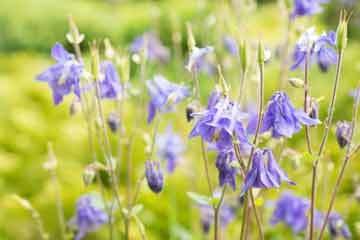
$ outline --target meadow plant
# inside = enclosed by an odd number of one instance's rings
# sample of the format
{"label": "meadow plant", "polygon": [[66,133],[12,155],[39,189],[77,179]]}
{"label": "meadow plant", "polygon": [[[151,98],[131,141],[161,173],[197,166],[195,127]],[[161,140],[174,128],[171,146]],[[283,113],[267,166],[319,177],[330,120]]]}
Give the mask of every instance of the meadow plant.
{"label": "meadow plant", "polygon": [[[324,157],[333,122],[337,93],[341,82],[344,53],[347,45],[347,26],[351,15],[342,10],[337,32],[331,31],[318,35],[313,27],[307,27],[293,47],[289,36],[297,19],[321,13],[323,6],[329,1],[319,0],[284,0],[283,4],[286,12],[287,32],[280,48],[280,82],[285,75],[293,89],[287,90],[281,82],[279,89],[274,89],[269,99],[265,103],[266,75],[266,64],[270,55],[264,44],[264,39],[250,40],[232,33],[219,36],[216,42],[203,45],[196,41],[190,22],[186,24],[188,49],[187,59],[181,59],[179,68],[184,71],[183,80],[190,79],[182,84],[166,78],[161,65],[171,61],[171,51],[161,41],[156,32],[148,31],[135,38],[128,50],[114,48],[109,40],[101,41],[89,41],[90,55],[83,55],[80,46],[85,40],[72,18],[69,19],[69,32],[66,37],[74,53],[57,42],[50,51],[55,63],[35,78],[50,85],[55,106],[64,102],[64,98],[71,97],[79,104],[87,127],[89,151],[93,159],[84,169],[83,177],[85,186],[94,185],[95,193],[89,190],[77,200],[74,216],[64,224],[60,193],[57,198],[62,239],[85,239],[86,235],[107,226],[109,239],[147,239],[146,227],[140,217],[143,205],[138,201],[145,181],[152,192],[160,196],[166,188],[176,191],[166,180],[167,174],[172,174],[182,167],[182,159],[187,150],[197,152],[185,146],[186,142],[178,133],[180,129],[163,116],[173,113],[187,120],[191,129],[187,134],[193,143],[197,138],[201,154],[194,161],[202,159],[204,166],[204,175],[197,173],[196,181],[207,183],[208,192],[203,194],[190,188],[187,194],[194,201],[200,212],[200,222],[204,235],[213,233],[213,240],[222,240],[228,224],[238,224],[239,234],[228,239],[267,239],[268,221],[272,227],[282,222],[292,230],[293,235],[305,236],[309,239],[324,239],[325,229],[335,240],[339,235],[350,240],[352,236],[344,218],[332,209],[348,162],[360,149],[354,145],[354,138],[360,94],[355,94],[354,107],[351,122],[343,120],[337,123],[335,137],[341,149],[347,150],[326,211],[316,210],[316,204],[318,179],[317,172],[319,164]],[[302,131],[304,127],[307,150],[302,155],[313,161],[311,183],[298,182],[289,169],[285,172],[283,157],[289,140]],[[311,93],[310,70],[312,62],[317,62],[322,74],[327,74],[332,65],[336,65],[336,74],[328,108],[328,116],[322,120],[319,111],[319,101]],[[260,201],[266,192],[280,189],[281,185],[293,190],[283,192],[278,200],[273,203],[274,209],[270,220],[266,221]],[[219,48],[223,48],[235,59],[239,69],[239,84],[227,80],[225,59]],[[133,168],[133,140],[139,137],[145,139],[143,166]],[[203,71],[209,63],[209,56],[214,58],[217,74],[206,78],[214,78],[214,87],[206,94],[203,88],[212,84],[204,81]],[[43,239],[49,238],[42,225],[41,218],[26,200],[18,199],[33,215]],[[304,92],[303,106],[296,108],[292,102],[292,91],[297,89]],[[133,123],[126,122],[125,104],[135,103],[135,119]],[[298,185],[311,184],[311,192],[307,198],[294,193]],[[324,127],[322,141],[316,147],[310,130]],[[245,81],[257,89],[256,99],[246,99]],[[302,70],[303,78],[288,78],[289,71]],[[54,174],[54,162],[48,161],[47,168]],[[157,69],[153,76],[147,71],[150,64]],[[122,166],[126,167],[126,178],[120,177]],[[131,61],[139,65],[139,69],[130,69]],[[240,201],[235,204],[230,200],[235,194]],[[249,81],[252,72],[256,79],[256,84]],[[178,110],[187,102],[185,114]],[[145,129],[140,128],[145,118],[147,123]],[[214,167],[218,170],[217,177],[212,175]],[[134,222],[140,237],[133,232]],[[256,108],[245,108],[250,104],[257,104]],[[112,140],[117,137],[116,152]],[[167,128],[162,132],[161,127],[165,121]],[[138,177],[135,185],[132,181],[133,175]],[[51,159],[55,156],[50,147]],[[108,115],[108,106],[113,106]],[[205,105],[205,96],[209,96]],[[293,62],[289,63],[290,55]]]}

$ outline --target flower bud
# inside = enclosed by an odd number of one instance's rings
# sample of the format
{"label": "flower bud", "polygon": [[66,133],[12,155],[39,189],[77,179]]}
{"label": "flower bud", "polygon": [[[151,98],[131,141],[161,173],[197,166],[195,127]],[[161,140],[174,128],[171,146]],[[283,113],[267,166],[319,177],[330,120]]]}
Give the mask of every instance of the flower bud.
{"label": "flower bud", "polygon": [[163,174],[160,166],[160,162],[156,161],[152,161],[148,160],[145,164],[145,174],[148,185],[151,190],[155,193],[159,193],[162,191],[163,187],[164,180],[163,178]]}
{"label": "flower bud", "polygon": [[186,23],[187,31],[188,41],[187,39],[188,47],[189,51],[191,52],[196,46],[196,44],[195,39],[193,34],[191,25],[190,23]]}
{"label": "flower bud", "polygon": [[296,78],[289,78],[289,80],[288,80],[291,85],[292,86],[296,88],[303,88],[304,86],[304,81],[302,79]]}
{"label": "flower bud", "polygon": [[319,119],[319,104],[317,100],[315,99],[311,99],[310,106],[309,117],[313,118],[314,119]]}
{"label": "flower bud", "polygon": [[240,52],[240,62],[243,74],[244,73],[245,73],[247,69],[248,62],[246,61],[248,60],[247,57],[247,45],[245,41],[242,41],[240,44],[239,50]]}
{"label": "flower bud", "polygon": [[116,133],[121,123],[120,124],[120,119],[118,115],[114,112],[110,113],[107,119],[107,122],[108,126],[113,133]]}
{"label": "flower bud", "polygon": [[345,121],[340,121],[337,123],[336,130],[336,136],[338,144],[341,147],[339,148],[343,148],[346,146],[350,143],[351,128],[351,124],[349,122]]}

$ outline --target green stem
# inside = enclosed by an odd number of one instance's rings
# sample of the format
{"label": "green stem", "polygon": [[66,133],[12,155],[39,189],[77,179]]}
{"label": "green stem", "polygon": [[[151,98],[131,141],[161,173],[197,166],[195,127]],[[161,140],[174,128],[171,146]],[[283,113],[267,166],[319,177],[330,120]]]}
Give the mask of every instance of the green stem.
{"label": "green stem", "polygon": [[[309,75],[309,71],[310,57],[308,51],[306,54],[305,64],[304,79],[304,112],[307,114],[309,110],[309,102],[310,94]],[[305,125],[305,132],[306,140],[308,151],[311,155],[312,153],[311,141],[310,134],[310,130],[309,126]]]}
{"label": "green stem", "polygon": [[221,208],[224,198],[226,190],[226,185],[223,186],[222,191],[219,202],[218,202],[217,206],[214,207],[214,240],[220,240],[219,225],[219,216],[221,209]]}
{"label": "green stem", "polygon": [[318,165],[324,151],[328,137],[331,127],[335,106],[337,91],[341,75],[343,55],[343,50],[338,50],[338,57],[336,71],[336,75],[333,87],[332,95],[330,104],[328,110],[328,115],[325,124],[325,130],[319,149],[317,156],[313,163],[312,172],[311,198],[310,211],[310,223],[309,240],[313,240],[314,230],[314,214],[315,210],[316,190],[316,182]]}

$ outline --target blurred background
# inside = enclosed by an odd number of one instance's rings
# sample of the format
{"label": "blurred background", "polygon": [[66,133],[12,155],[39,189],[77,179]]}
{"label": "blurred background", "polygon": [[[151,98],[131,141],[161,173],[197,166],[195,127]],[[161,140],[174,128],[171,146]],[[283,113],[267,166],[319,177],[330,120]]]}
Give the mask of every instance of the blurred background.
{"label": "blurred background", "polygon": [[[89,40],[109,38],[116,47],[125,51],[136,37],[148,31],[155,31],[171,52],[172,60],[164,65],[156,64],[150,65],[147,74],[148,79],[155,73],[163,73],[170,81],[187,82],[192,77],[184,70],[187,54],[187,46],[185,22],[191,22],[198,46],[213,45],[219,51],[226,66],[224,75],[236,86],[239,76],[238,59],[227,55],[219,41],[226,35],[240,34],[240,38],[255,40],[261,38],[267,47],[272,50],[272,59],[266,66],[266,100],[276,88],[279,75],[279,62],[276,56],[276,49],[283,40],[285,24],[279,1],[241,1],[222,1],[162,0],[156,1],[134,0],[0,0],[0,213],[0,240],[25,239],[38,239],[36,229],[29,213],[12,199],[10,194],[17,194],[29,200],[39,212],[52,239],[56,239],[59,230],[57,224],[54,186],[48,174],[42,166],[47,157],[47,142],[52,141],[59,163],[58,171],[66,218],[70,219],[74,212],[76,200],[81,194],[94,191],[97,187],[85,187],[82,180],[83,167],[90,162],[90,154],[87,145],[85,123],[81,114],[69,115],[70,98],[58,106],[53,105],[50,91],[46,85],[36,81],[35,77],[52,63],[49,51],[56,41],[67,45],[65,35],[68,31],[67,16],[72,15],[85,38],[81,47],[86,57]],[[158,195],[151,193],[144,184],[139,201],[145,206],[140,215],[145,225],[149,239],[202,239],[198,208],[186,195],[187,191],[206,192],[206,187],[198,140],[187,142],[187,150],[174,174],[167,175],[164,191]],[[360,17],[356,11],[351,23],[349,44],[345,54],[344,76],[340,87],[335,120],[350,120],[353,100],[348,93],[356,87],[360,73]],[[344,216],[352,231],[354,240],[360,238],[360,160],[357,156],[350,163],[335,206],[336,210]],[[326,155],[320,169],[319,197],[317,207],[321,210],[326,209],[324,204],[328,198],[344,153],[337,146],[332,130]],[[297,22],[291,37],[290,50],[304,26],[316,25],[318,32],[336,29],[339,9],[343,7],[358,8],[359,2],[355,0],[334,0],[326,5],[323,13]],[[298,186],[290,188],[300,196],[309,196],[311,173],[311,160],[289,156],[281,163]],[[323,74],[314,66],[311,72],[312,91],[315,97],[324,97],[320,107],[320,117],[324,119],[334,76],[334,67],[327,73]],[[175,131],[183,137],[186,143],[191,126],[181,114],[186,107],[182,104],[176,114],[167,114],[161,126],[163,130],[171,121]],[[134,168],[133,185],[141,173],[145,159],[143,142],[140,138],[135,140],[133,155]],[[293,236],[290,230],[281,225],[272,226],[265,224],[267,239],[303,239],[303,236]],[[275,200],[286,186],[278,190],[273,190],[265,193],[257,200],[266,223],[272,211],[267,207],[266,200]],[[204,101],[214,85],[214,76],[203,74],[201,80]],[[305,150],[302,132],[289,141],[289,145],[300,152]],[[229,225],[224,236],[238,236],[240,229],[239,215],[235,221]],[[302,92],[287,86],[296,106],[301,106]],[[247,86],[249,99],[254,101],[256,82],[251,80],[257,75],[250,76]],[[132,122],[137,105],[126,103],[126,122]],[[132,80],[136,84],[138,77],[138,65],[132,63]],[[103,239],[102,229],[99,233],[90,234],[87,239]],[[312,134],[316,145],[322,129],[314,129]],[[215,184],[217,181],[217,173],[213,163],[211,171]],[[229,201],[236,199],[238,192],[228,194]],[[294,77],[302,77],[301,71],[289,73]],[[151,127],[145,125],[144,117],[143,130],[151,133]],[[133,239],[141,239],[134,229]],[[120,183],[125,179],[121,174]],[[212,164],[215,158],[211,155]]]}

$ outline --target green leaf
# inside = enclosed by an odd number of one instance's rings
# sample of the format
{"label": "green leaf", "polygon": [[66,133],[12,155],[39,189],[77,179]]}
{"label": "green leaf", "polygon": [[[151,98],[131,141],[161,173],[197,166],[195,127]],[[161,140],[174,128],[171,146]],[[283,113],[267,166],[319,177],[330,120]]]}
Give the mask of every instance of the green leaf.
{"label": "green leaf", "polygon": [[210,205],[210,203],[212,200],[211,198],[203,195],[201,195],[197,193],[191,192],[187,192],[188,197],[190,198],[197,203],[206,205]]}

